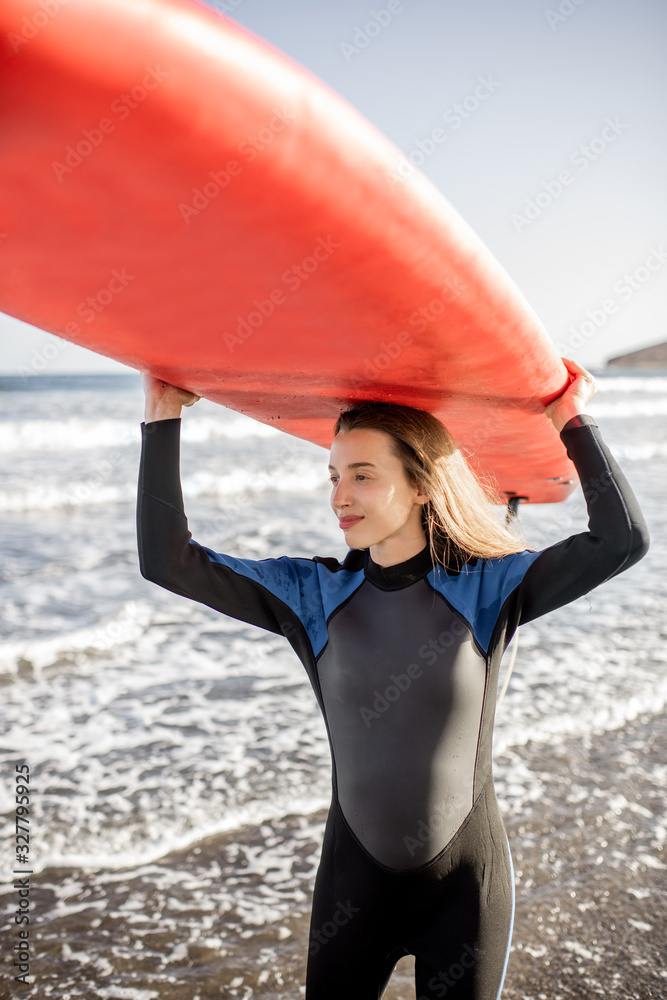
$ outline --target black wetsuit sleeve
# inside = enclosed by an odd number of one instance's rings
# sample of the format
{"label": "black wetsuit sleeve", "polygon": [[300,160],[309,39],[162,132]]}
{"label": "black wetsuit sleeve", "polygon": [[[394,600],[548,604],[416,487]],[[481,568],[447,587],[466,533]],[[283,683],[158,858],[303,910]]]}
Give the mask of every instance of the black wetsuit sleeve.
{"label": "black wetsuit sleeve", "polygon": [[528,569],[514,597],[520,610],[519,624],[528,622],[576,599],[638,562],[648,550],[649,540],[648,529],[636,498],[622,471],[602,439],[598,426],[590,415],[582,415],[570,419],[561,432],[561,438],[579,476],[588,511],[588,531],[573,535],[542,551]]}
{"label": "black wetsuit sleeve", "polygon": [[[180,439],[181,417],[141,423],[142,442],[137,501],[137,536],[140,571],[143,577],[170,591],[206,605],[230,616],[276,633],[285,634],[295,623],[295,614],[272,590],[279,573],[288,572],[288,568],[276,567],[280,560],[250,561],[221,556],[193,541],[185,513],[180,477]],[[268,586],[260,582],[263,575]]]}

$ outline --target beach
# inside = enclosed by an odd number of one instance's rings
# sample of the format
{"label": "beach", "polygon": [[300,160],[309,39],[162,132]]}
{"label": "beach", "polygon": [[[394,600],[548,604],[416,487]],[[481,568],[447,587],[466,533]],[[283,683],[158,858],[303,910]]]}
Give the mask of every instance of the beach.
{"label": "beach", "polygon": [[[30,974],[27,988],[13,981],[7,961],[0,995],[203,1000],[210,997],[285,999],[304,995],[310,905],[330,792],[330,761],[326,732],[304,670],[286,641],[156,587],[139,575],[134,517],[143,399],[138,376],[0,377],[0,493],[2,620],[0,625],[3,910],[12,913],[17,899],[14,848],[15,768],[26,764],[30,774]],[[569,606],[521,628],[515,670],[495,723],[494,775],[515,869],[516,913],[503,999],[552,1000],[601,996],[632,1000],[667,997],[667,711],[667,536],[663,501],[667,490],[667,375],[603,374],[590,410],[638,496],[652,535],[651,551],[639,564]],[[346,554],[328,502],[326,451],[203,401],[183,413],[181,465],[185,505],[194,539],[219,551],[247,558]],[[521,526],[531,547],[541,548],[587,527],[581,490],[563,504],[521,508]],[[414,997],[411,957],[398,964],[386,1000]],[[9,958],[19,928],[10,921],[3,929],[3,957]]]}

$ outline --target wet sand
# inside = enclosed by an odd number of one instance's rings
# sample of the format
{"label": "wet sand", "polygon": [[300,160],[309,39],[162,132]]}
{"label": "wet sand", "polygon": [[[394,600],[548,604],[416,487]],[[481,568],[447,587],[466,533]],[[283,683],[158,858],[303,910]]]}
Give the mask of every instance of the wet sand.
{"label": "wet sand", "polygon": [[[667,715],[641,717],[627,727],[585,740],[569,739],[556,751],[528,744],[497,757],[495,771],[516,874],[516,916],[503,1000],[582,1000],[598,996],[626,1000],[663,1000],[667,995],[667,870],[665,792],[667,785]],[[176,1000],[259,997],[276,1000],[303,996],[310,899],[324,823],[324,813],[309,817],[292,816],[229,836],[217,837],[134,870],[84,873],[51,869],[33,878],[31,990],[4,980],[2,996],[81,997]],[[520,758],[541,791],[522,814],[504,810],[501,785],[511,778],[513,758]],[[384,1000],[408,1000],[414,996],[410,958],[399,962]]]}

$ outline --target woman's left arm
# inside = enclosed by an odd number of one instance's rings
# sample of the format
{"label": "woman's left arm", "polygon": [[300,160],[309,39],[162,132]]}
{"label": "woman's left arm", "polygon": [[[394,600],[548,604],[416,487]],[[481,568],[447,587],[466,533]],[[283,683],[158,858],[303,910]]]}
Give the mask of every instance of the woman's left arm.
{"label": "woman's left arm", "polygon": [[595,391],[595,380],[587,371],[568,359],[562,359],[574,378],[563,394],[547,407],[546,412],[556,427],[579,476],[589,515],[588,531],[574,535],[542,551],[528,569],[515,595],[520,613],[518,624],[532,620],[572,601],[639,561],[648,550],[649,542],[648,528],[631,487],[603,440],[595,420],[585,412],[585,406]]}

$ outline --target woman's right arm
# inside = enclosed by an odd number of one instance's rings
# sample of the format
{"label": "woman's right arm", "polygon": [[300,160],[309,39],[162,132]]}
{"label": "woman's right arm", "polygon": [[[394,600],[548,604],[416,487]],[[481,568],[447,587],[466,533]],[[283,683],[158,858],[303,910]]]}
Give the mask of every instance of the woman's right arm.
{"label": "woman's right arm", "polygon": [[184,508],[180,476],[180,408],[192,394],[172,386],[161,388],[156,381],[148,382],[146,397],[146,420],[141,424],[142,442],[137,504],[137,534],[140,572],[145,578],[173,592],[206,605],[220,612],[278,634],[291,635],[300,623],[301,589],[295,561],[285,557],[279,559],[245,560],[214,552],[192,540]]}

